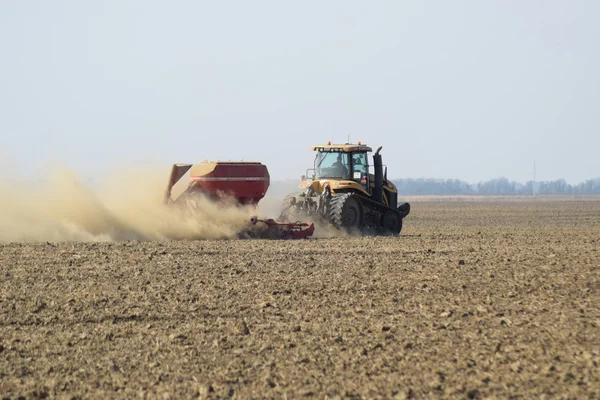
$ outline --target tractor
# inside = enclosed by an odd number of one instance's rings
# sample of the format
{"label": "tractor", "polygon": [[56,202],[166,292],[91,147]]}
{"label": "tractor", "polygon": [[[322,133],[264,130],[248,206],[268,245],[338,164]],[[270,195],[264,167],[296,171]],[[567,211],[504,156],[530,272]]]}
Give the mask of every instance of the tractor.
{"label": "tractor", "polygon": [[375,235],[398,236],[402,230],[403,220],[410,212],[410,203],[398,204],[398,194],[396,186],[387,179],[387,167],[383,167],[380,146],[372,155],[373,162],[370,166],[368,154],[372,152],[372,147],[360,143],[328,144],[312,146],[312,150],[316,152],[314,168],[308,170],[303,177],[298,191],[287,196],[283,204],[280,219],[290,221],[296,218],[310,218],[316,222],[323,222],[343,231],[361,235]]}

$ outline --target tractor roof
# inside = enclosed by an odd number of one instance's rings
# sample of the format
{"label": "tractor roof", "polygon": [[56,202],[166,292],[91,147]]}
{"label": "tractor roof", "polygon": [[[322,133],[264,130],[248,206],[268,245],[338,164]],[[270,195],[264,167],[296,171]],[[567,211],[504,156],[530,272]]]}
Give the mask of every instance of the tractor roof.
{"label": "tractor roof", "polygon": [[362,152],[360,151],[371,152],[372,148],[364,144],[359,143],[355,144],[350,143],[340,144],[332,144],[330,143],[323,145],[316,145],[311,148],[314,151],[319,151],[342,152]]}

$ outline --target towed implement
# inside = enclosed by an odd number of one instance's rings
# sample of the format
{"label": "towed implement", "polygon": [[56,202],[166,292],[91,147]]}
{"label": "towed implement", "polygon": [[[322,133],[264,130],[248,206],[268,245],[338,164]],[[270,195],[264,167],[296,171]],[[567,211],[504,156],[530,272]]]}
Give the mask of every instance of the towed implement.
{"label": "towed implement", "polygon": [[410,212],[409,202],[398,205],[398,192],[396,186],[387,177],[387,166],[384,171],[380,146],[372,156],[373,164],[369,166],[368,153],[373,152],[369,146],[359,143],[332,144],[329,142],[325,145],[318,145],[311,147],[316,153],[314,168],[308,170],[299,187],[300,191],[288,195],[282,207],[282,218],[288,219],[298,216],[325,223],[341,230],[356,234],[398,236],[402,230],[403,220]]}
{"label": "towed implement", "polygon": [[[164,204],[181,207],[194,214],[198,206],[198,200],[200,196],[207,198],[219,204],[239,205],[257,208],[259,201],[265,196],[270,184],[270,178],[267,167],[260,162],[240,161],[222,161],[210,162],[206,161],[195,165],[191,164],[174,164],[172,167],[167,188],[164,197]],[[238,233],[238,238],[291,239],[301,239],[313,237],[314,229],[314,224],[288,221],[282,222],[271,219],[261,219],[256,216],[251,216],[246,227]],[[189,172],[189,184],[179,196],[173,198],[173,187]]]}

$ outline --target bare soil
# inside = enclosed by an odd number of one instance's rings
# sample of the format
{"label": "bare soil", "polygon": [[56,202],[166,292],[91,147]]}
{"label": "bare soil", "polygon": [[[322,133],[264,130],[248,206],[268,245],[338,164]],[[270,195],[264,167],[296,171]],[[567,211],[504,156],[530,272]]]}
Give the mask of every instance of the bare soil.
{"label": "bare soil", "polygon": [[414,203],[400,238],[340,238],[299,241],[218,240],[147,242],[0,244],[0,398],[291,398],[600,398],[600,202],[462,202]]}

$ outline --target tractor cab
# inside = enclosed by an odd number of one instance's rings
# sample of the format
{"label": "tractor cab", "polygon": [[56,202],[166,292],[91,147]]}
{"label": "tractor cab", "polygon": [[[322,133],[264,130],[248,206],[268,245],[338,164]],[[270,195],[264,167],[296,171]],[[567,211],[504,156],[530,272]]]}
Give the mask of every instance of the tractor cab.
{"label": "tractor cab", "polygon": [[312,149],[317,152],[314,163],[313,176],[313,180],[345,180],[357,182],[368,194],[370,192],[369,185],[370,185],[369,168],[367,153],[373,150],[369,147],[360,143],[356,144],[332,145],[330,142],[326,145],[321,145],[313,146]]}

